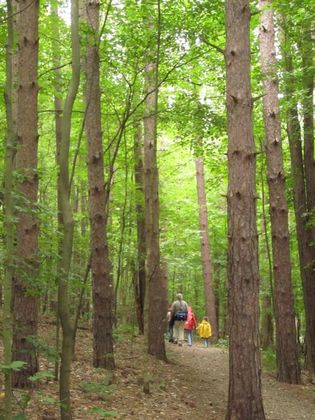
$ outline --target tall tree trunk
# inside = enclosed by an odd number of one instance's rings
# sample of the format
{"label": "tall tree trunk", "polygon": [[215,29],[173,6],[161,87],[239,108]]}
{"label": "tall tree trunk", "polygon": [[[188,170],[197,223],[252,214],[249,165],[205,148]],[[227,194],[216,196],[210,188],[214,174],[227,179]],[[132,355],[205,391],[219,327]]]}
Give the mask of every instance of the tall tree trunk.
{"label": "tall tree trunk", "polygon": [[312,34],[312,30],[310,21],[307,18],[302,32],[300,49],[301,51],[303,68],[302,79],[303,89],[304,89],[302,102],[303,112],[303,119],[304,161],[307,202],[309,217],[313,225],[312,227],[314,239],[315,237],[315,228],[314,224],[315,212],[315,172],[314,149],[314,107],[313,103],[314,97],[314,68],[313,59],[314,55]]}
{"label": "tall tree trunk", "polygon": [[103,156],[101,114],[101,99],[99,65],[99,0],[88,0],[85,4],[86,9],[84,13],[87,25],[88,34],[86,60],[86,87],[85,91],[86,111],[86,120],[85,124],[88,150],[89,201],[90,221],[91,267],[93,290],[93,367],[101,367],[109,369],[115,369],[113,350],[112,325],[112,287],[111,264],[109,257],[106,229],[106,212]]}
{"label": "tall tree trunk", "polygon": [[20,202],[17,214],[16,248],[17,260],[17,267],[15,271],[13,282],[13,313],[14,323],[13,346],[13,360],[20,360],[26,362],[26,368],[13,373],[13,385],[22,388],[31,386],[31,382],[27,379],[38,371],[38,364],[37,353],[33,338],[37,336],[38,320],[38,301],[31,289],[35,287],[32,283],[37,275],[38,263],[37,249],[38,245],[38,233],[39,227],[36,212],[38,185],[37,162],[38,135],[37,130],[37,104],[38,88],[37,79],[38,57],[38,0],[24,0],[19,3],[19,9],[23,10],[18,19],[18,75],[17,114],[17,140],[16,169],[19,174],[19,180],[17,187]]}
{"label": "tall tree trunk", "polygon": [[218,338],[218,329],[216,311],[214,288],[213,272],[213,268],[211,259],[208,226],[208,218],[204,172],[204,166],[202,156],[195,159],[197,187],[199,211],[199,221],[201,236],[201,250],[203,273],[205,297],[206,314],[208,315],[212,330],[212,336],[215,342]]}
{"label": "tall tree trunk", "polygon": [[59,162],[58,191],[58,196],[60,200],[58,206],[61,210],[62,229],[61,240],[61,257],[58,269],[58,310],[62,331],[62,341],[59,392],[60,401],[61,419],[66,420],[71,419],[70,379],[73,343],[73,326],[71,320],[69,308],[69,299],[68,282],[72,255],[73,237],[73,230],[74,224],[70,199],[69,158],[69,154],[71,130],[71,118],[73,106],[77,93],[80,81],[80,54],[79,31],[78,4],[78,0],[71,0],[71,34],[72,56],[72,72],[70,84],[64,105],[62,120],[62,127]]}
{"label": "tall tree trunk", "polygon": [[[314,80],[313,49],[312,30],[310,21],[307,18],[303,24],[305,25],[302,31],[301,42],[301,50],[303,67],[302,78],[302,82],[304,90],[302,103],[303,115],[303,129],[304,151],[304,164],[305,176],[307,215],[308,223],[306,223],[307,228],[312,231],[312,240],[308,244],[312,251],[313,270],[314,269],[315,249],[315,182],[314,140]],[[306,349],[307,361],[306,365],[311,374],[315,375],[315,287],[314,270],[312,283],[308,286],[311,294],[310,299],[310,304],[309,327],[310,335]]]}
{"label": "tall tree trunk", "polygon": [[274,343],[273,340],[274,329],[273,324],[272,302],[271,299],[270,294],[265,294],[262,299],[262,305],[261,303],[262,308],[261,321],[261,335],[260,333],[261,341],[261,347],[264,349],[273,348]]}
{"label": "tall tree trunk", "polygon": [[276,58],[273,13],[271,6],[271,0],[259,0],[259,6],[262,10],[260,28],[260,58],[263,75],[263,89],[264,93],[263,106],[266,140],[267,177],[269,190],[270,202],[269,209],[270,213],[272,240],[274,287],[274,294],[276,333],[277,379],[282,382],[297,384],[300,383],[300,370],[298,361],[293,294],[291,280],[291,267],[289,243],[288,214],[288,208],[285,193],[285,176],[283,166],[280,115],[278,95],[278,82],[276,72]]}
{"label": "tall tree trunk", "polygon": [[[147,59],[147,63],[145,67],[145,92],[146,96],[145,103],[144,126],[144,182],[146,241],[146,278],[147,284],[146,289],[147,293],[148,317],[148,353],[153,355],[160,359],[165,360],[164,325],[164,321],[167,313],[166,290],[166,286],[163,282],[163,278],[161,274],[160,259],[159,232],[159,185],[157,161],[157,120],[158,98],[158,85],[157,81],[158,73],[159,45],[159,27],[157,44],[151,41],[148,50]],[[156,13],[149,0],[143,0],[143,4],[145,8],[145,16],[148,33],[154,41],[155,38],[153,35],[156,30],[154,23],[154,17]],[[158,0],[158,13],[160,17]]]}
{"label": "tall tree trunk", "polygon": [[[7,135],[5,147],[4,178],[4,268],[3,293],[3,339],[4,363],[9,366],[12,361],[12,340],[13,332],[11,307],[12,301],[12,280],[14,272],[14,241],[15,237],[14,220],[14,204],[13,200],[14,182],[13,174],[14,168],[14,159],[16,151],[16,90],[14,87],[14,79],[16,76],[16,66],[14,66],[16,52],[16,48],[14,40],[14,33],[15,27],[13,18],[14,8],[11,0],[7,0],[7,15],[8,19],[7,32],[6,59],[6,84],[4,93],[6,108]],[[5,381],[4,417],[9,420],[12,418],[12,371],[9,369],[4,371]]]}
{"label": "tall tree trunk", "polygon": [[[266,291],[263,297],[262,305],[261,324],[261,345],[263,349],[269,348],[274,346],[274,326],[273,322],[274,314],[274,302],[273,279],[273,269],[271,252],[269,242],[269,238],[266,208],[265,185],[265,174],[264,155],[263,157],[261,167],[260,175],[261,179],[262,211],[262,219],[265,242],[266,254],[267,259],[268,263],[268,281],[266,281]],[[263,147],[261,141],[260,148],[263,154]]]}
{"label": "tall tree trunk", "polygon": [[128,191],[128,157],[126,141],[125,134],[124,137],[124,159],[125,157],[124,166],[125,171],[124,184],[124,199],[121,211],[120,218],[120,236],[118,249],[117,256],[117,272],[115,286],[114,312],[115,316],[115,327],[117,324],[118,300],[120,292],[121,286],[124,287],[121,284],[123,280],[123,265],[124,249],[124,245],[126,241],[125,237],[126,223],[127,218],[126,211],[127,213]]}
{"label": "tall tree trunk", "polygon": [[[52,48],[54,71],[53,87],[56,93],[54,97],[55,123],[56,153],[56,164],[59,165],[61,141],[62,141],[62,112],[63,108],[62,93],[62,84],[61,65],[59,47],[60,36],[59,23],[59,13],[58,8],[54,2],[52,1],[51,5],[52,9],[51,17],[54,30],[54,36],[52,40]],[[60,338],[60,320],[58,312],[58,305],[56,301],[54,301],[54,307],[56,315],[56,330],[55,334],[56,350],[59,354]],[[58,221],[58,234],[62,236],[62,213],[61,204],[60,189],[57,187],[57,199],[58,213],[57,217]],[[58,380],[59,374],[59,359],[56,358],[54,371],[55,373],[55,379]],[[59,247],[58,254],[61,255],[61,241],[59,241]]]}
{"label": "tall tree trunk", "polygon": [[291,163],[291,169],[293,177],[293,189],[295,216],[300,264],[300,268],[302,279],[305,311],[306,331],[307,367],[312,378],[315,372],[315,283],[314,279],[315,259],[315,250],[313,244],[313,240],[312,229],[308,226],[307,207],[307,200],[305,184],[305,176],[303,163],[301,137],[301,133],[298,116],[297,106],[291,101],[294,94],[294,81],[293,64],[288,33],[284,18],[284,54],[287,77],[285,85],[285,93],[288,105],[287,112],[287,129],[290,147]]}
{"label": "tall tree trunk", "polygon": [[229,172],[227,201],[228,205],[228,227],[229,249],[228,259],[230,334],[230,341],[229,364],[230,371],[228,405],[226,420],[260,420],[265,419],[262,401],[259,344],[259,309],[258,300],[259,282],[257,232],[256,221],[256,181],[255,177],[256,157],[252,124],[252,101],[250,83],[250,48],[249,33],[250,11],[248,0],[226,0],[226,49],[225,53],[227,85],[228,163]]}
{"label": "tall tree trunk", "polygon": [[144,179],[143,156],[143,140],[141,123],[135,123],[134,146],[135,175],[136,197],[136,210],[137,232],[137,260],[134,286],[135,288],[135,295],[137,319],[140,334],[144,334],[144,313],[145,291],[146,278],[145,277],[145,257],[146,253],[145,234],[145,222],[144,197]]}

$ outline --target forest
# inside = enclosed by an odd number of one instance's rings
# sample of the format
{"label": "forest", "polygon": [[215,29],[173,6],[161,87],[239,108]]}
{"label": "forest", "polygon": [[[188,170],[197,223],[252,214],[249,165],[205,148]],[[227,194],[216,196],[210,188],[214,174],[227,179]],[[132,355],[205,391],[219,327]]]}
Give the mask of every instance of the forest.
{"label": "forest", "polygon": [[[315,419],[315,171],[314,148],[314,4],[313,0],[0,0],[0,175],[0,307],[1,333],[0,418],[5,420],[42,419],[164,419],[260,420]],[[194,332],[192,348],[167,342],[167,310],[180,292],[200,322],[207,316],[213,332],[207,349]]]}

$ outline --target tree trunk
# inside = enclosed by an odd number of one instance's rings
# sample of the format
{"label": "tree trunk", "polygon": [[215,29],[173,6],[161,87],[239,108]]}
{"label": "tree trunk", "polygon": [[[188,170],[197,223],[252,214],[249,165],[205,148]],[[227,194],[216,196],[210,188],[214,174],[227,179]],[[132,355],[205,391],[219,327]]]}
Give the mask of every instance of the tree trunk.
{"label": "tree trunk", "polygon": [[261,335],[260,333],[261,340],[261,347],[264,349],[270,349],[274,348],[274,342],[273,337],[274,333],[273,320],[272,303],[270,295],[267,294],[262,297],[261,330]]}
{"label": "tree trunk", "polygon": [[[54,71],[53,87],[56,93],[54,97],[55,123],[56,153],[56,164],[59,165],[61,141],[62,141],[62,112],[63,108],[62,93],[62,81],[60,56],[59,47],[59,40],[60,38],[58,8],[52,0],[51,8],[52,6],[52,11],[51,16],[55,34],[52,40],[52,48]],[[60,350],[60,321],[58,313],[58,305],[56,301],[57,297],[55,297],[53,306],[56,316],[56,325],[55,340],[57,353],[59,354]],[[62,214],[60,193],[60,189],[57,187],[57,199],[58,213],[57,217],[58,223],[58,234],[62,236]],[[55,380],[58,380],[59,374],[59,359],[56,358],[54,370],[55,374]],[[61,241],[59,241],[59,247],[58,254],[61,255]]]}
{"label": "tree trunk", "polygon": [[312,29],[309,20],[305,20],[305,26],[302,31],[300,51],[301,50],[303,68],[302,77],[302,84],[304,89],[302,102],[303,112],[303,118],[304,161],[306,186],[307,204],[309,215],[309,219],[312,220],[312,225],[313,235],[315,239],[314,215],[315,217],[315,172],[314,149],[314,108],[313,104],[314,94],[314,80],[313,49]]}
{"label": "tree trunk", "polygon": [[16,169],[19,174],[19,181],[17,185],[17,189],[19,196],[19,210],[16,215],[17,219],[16,244],[17,264],[13,281],[13,313],[14,323],[13,346],[13,360],[18,360],[26,362],[26,368],[19,371],[15,371],[13,375],[13,385],[22,388],[29,387],[32,383],[27,379],[38,371],[38,364],[37,353],[34,341],[37,335],[38,321],[38,302],[34,292],[34,281],[37,274],[38,264],[37,250],[38,246],[38,233],[39,227],[36,212],[38,185],[37,162],[38,135],[37,130],[37,103],[38,89],[37,78],[38,56],[38,0],[25,0],[19,3],[19,9],[23,10],[18,19],[18,70],[17,119],[17,140]]}
{"label": "tree trunk", "polygon": [[[146,257],[146,282],[148,313],[148,353],[153,355],[162,360],[165,360],[164,325],[167,312],[166,291],[166,286],[163,282],[160,265],[159,226],[159,185],[157,161],[157,120],[158,98],[158,86],[157,82],[158,72],[159,42],[159,27],[157,44],[151,41],[148,50],[147,57],[147,63],[145,67],[145,91],[146,97],[145,101],[144,122],[144,155],[145,215],[146,237],[145,241],[147,250]],[[154,36],[156,29],[154,23],[155,11],[148,0],[143,0],[143,4],[146,9],[146,23],[148,31],[154,41]]]}
{"label": "tree trunk", "polygon": [[120,236],[118,249],[117,256],[117,272],[115,286],[114,311],[115,322],[115,326],[117,326],[117,322],[118,302],[120,292],[119,289],[122,291],[123,286],[121,284],[123,280],[123,263],[124,251],[125,235],[127,215],[126,214],[127,210],[128,192],[128,163],[127,146],[125,140],[124,149],[125,160],[124,165],[125,172],[124,183],[124,198],[123,205],[121,210],[120,219]]}
{"label": "tree trunk", "polygon": [[199,211],[199,221],[201,236],[201,251],[204,283],[205,301],[206,313],[212,328],[212,337],[215,342],[218,338],[218,329],[216,311],[214,288],[213,271],[210,250],[208,223],[208,218],[204,172],[204,166],[202,157],[198,157],[195,161],[196,171],[197,188]]}
{"label": "tree trunk", "polygon": [[[14,34],[15,26],[13,18],[14,8],[11,0],[7,0],[7,15],[8,19],[7,32],[6,59],[6,83],[4,97],[5,95],[7,131],[7,135],[5,149],[4,176],[4,195],[3,199],[4,205],[4,269],[3,292],[3,340],[4,362],[6,365],[10,365],[12,361],[12,340],[13,332],[11,307],[12,301],[12,280],[14,272],[14,241],[15,237],[14,220],[14,204],[13,200],[14,182],[13,174],[14,170],[14,159],[16,151],[16,90],[14,87],[14,80],[16,76],[16,66],[14,66],[16,51],[16,47],[14,41]],[[4,371],[5,400],[4,403],[4,417],[9,420],[12,420],[12,370],[8,369]]]}
{"label": "tree trunk", "polygon": [[62,331],[62,341],[59,392],[61,416],[62,420],[72,419],[70,393],[70,378],[72,357],[73,341],[73,327],[70,316],[68,282],[72,255],[73,235],[73,229],[74,225],[70,200],[69,158],[70,139],[71,131],[71,118],[73,106],[77,93],[80,81],[80,54],[79,31],[78,6],[78,0],[72,0],[71,5],[71,34],[72,56],[72,74],[69,88],[64,105],[62,120],[62,128],[59,161],[58,192],[58,196],[60,200],[58,207],[61,211],[62,228],[61,239],[61,256],[58,269],[58,310]]}
{"label": "tree trunk", "polygon": [[291,169],[293,177],[293,193],[297,235],[300,264],[300,268],[302,279],[305,311],[307,360],[307,367],[312,378],[315,372],[315,283],[314,279],[315,259],[312,230],[308,225],[307,208],[307,202],[305,184],[305,176],[303,163],[300,126],[298,116],[297,106],[291,102],[294,95],[294,78],[292,57],[289,49],[290,45],[285,20],[284,21],[284,53],[286,70],[288,75],[285,85],[285,93],[288,105],[287,112],[287,129],[290,147],[291,163]]}
{"label": "tree trunk", "polygon": [[[265,185],[264,186],[265,172],[264,157],[263,155],[260,174],[261,179],[262,211],[262,220],[266,252],[266,256],[268,263],[268,281],[266,281],[264,295],[262,299],[261,329],[261,345],[263,349],[274,348],[274,326],[273,322],[274,316],[274,302],[273,279],[273,268],[271,252],[269,242],[269,236],[267,219],[266,208]],[[263,153],[262,141],[261,143],[261,153]]]}
{"label": "tree trunk", "polygon": [[264,93],[263,106],[266,140],[267,177],[269,190],[270,202],[269,208],[271,224],[273,263],[275,316],[276,326],[277,379],[282,382],[296,384],[300,383],[300,370],[298,361],[293,294],[291,280],[291,267],[289,243],[288,214],[288,208],[285,193],[285,176],[283,166],[280,114],[278,95],[278,82],[276,72],[276,58],[273,13],[271,6],[271,0],[259,0],[259,6],[262,10],[260,28],[260,58],[263,75],[263,89]]}
{"label": "tree trunk", "polygon": [[[315,172],[314,149],[314,108],[313,104],[314,98],[314,75],[312,30],[310,22],[306,19],[304,24],[305,26],[302,31],[301,42],[301,50],[303,67],[302,78],[302,82],[304,90],[302,103],[303,115],[303,129],[304,151],[304,164],[306,192],[307,218],[306,225],[312,234],[312,240],[307,244],[311,249],[312,254],[313,268],[314,270],[315,247],[315,225],[314,221],[315,213]],[[315,288],[314,271],[313,272],[313,279],[308,287],[311,294],[310,299],[310,305],[309,326],[310,336],[307,341],[308,343],[306,347],[307,362],[306,365],[312,376],[315,372],[315,307],[314,303],[315,295]]]}
{"label": "tree trunk", "polygon": [[143,144],[141,124],[139,121],[135,126],[134,143],[135,178],[136,196],[136,209],[137,231],[137,258],[135,282],[134,281],[135,289],[135,295],[137,318],[139,330],[140,334],[144,334],[144,313],[145,291],[146,278],[145,277],[145,257],[146,253],[145,234],[145,226],[144,193],[144,180],[143,157]]}
{"label": "tree trunk", "polygon": [[88,150],[89,201],[90,221],[91,267],[93,290],[93,366],[109,369],[115,369],[113,350],[112,327],[112,280],[107,239],[105,214],[106,212],[103,157],[101,115],[101,101],[99,66],[99,0],[90,0],[85,3],[85,16],[88,34],[86,58],[86,86],[85,90],[86,112],[86,120],[85,124]]}
{"label": "tree trunk", "polygon": [[230,371],[228,405],[226,420],[260,420],[265,419],[262,401],[259,344],[259,307],[258,302],[259,280],[256,217],[256,181],[255,177],[256,157],[252,125],[252,103],[250,83],[250,50],[249,33],[250,11],[248,0],[226,0],[226,34],[227,38],[225,56],[226,62],[227,94],[228,138],[228,166],[229,170],[227,199],[228,207],[228,227],[229,249],[228,257],[230,341],[229,364]]}

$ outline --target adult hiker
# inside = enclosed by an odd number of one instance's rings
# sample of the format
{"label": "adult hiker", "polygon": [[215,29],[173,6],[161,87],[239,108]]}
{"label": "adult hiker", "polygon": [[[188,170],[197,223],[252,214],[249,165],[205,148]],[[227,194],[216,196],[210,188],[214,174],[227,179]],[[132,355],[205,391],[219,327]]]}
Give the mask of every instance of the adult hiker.
{"label": "adult hiker", "polygon": [[174,343],[180,346],[184,343],[184,326],[187,319],[188,311],[188,304],[183,300],[183,296],[180,292],[176,296],[176,300],[172,304],[171,311],[172,319],[174,319],[174,323],[173,332]]}

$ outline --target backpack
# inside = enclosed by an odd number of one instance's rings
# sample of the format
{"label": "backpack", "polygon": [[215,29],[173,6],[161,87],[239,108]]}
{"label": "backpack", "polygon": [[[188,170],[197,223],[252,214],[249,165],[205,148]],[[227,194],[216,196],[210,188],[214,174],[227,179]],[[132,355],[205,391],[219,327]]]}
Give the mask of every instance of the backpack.
{"label": "backpack", "polygon": [[182,304],[182,302],[181,301],[179,310],[175,313],[175,320],[182,321],[187,321],[188,309],[186,304]]}
{"label": "backpack", "polygon": [[175,313],[175,320],[182,321],[186,321],[187,319],[187,312],[183,311],[179,311]]}

